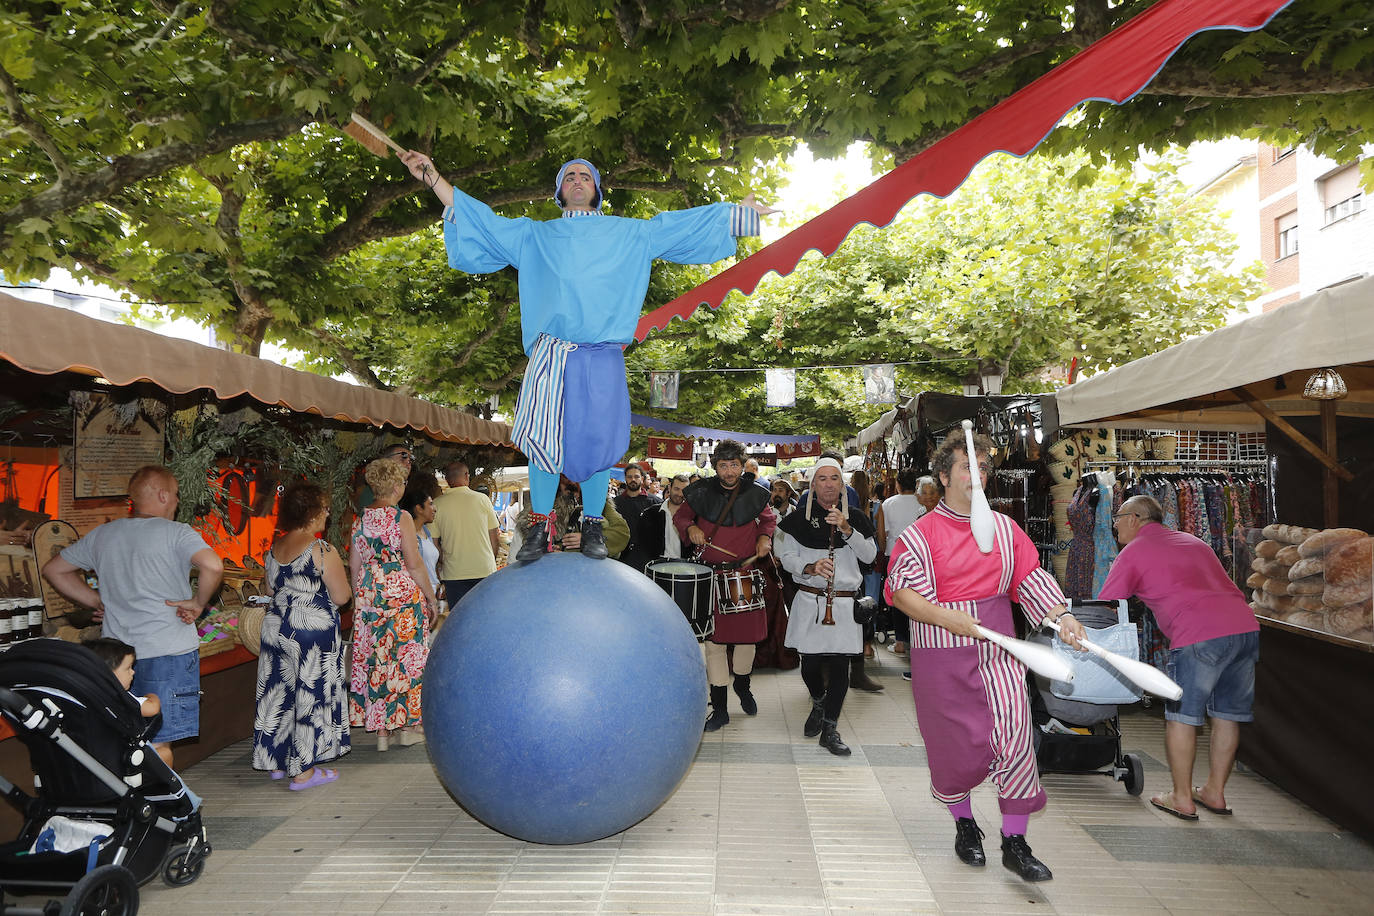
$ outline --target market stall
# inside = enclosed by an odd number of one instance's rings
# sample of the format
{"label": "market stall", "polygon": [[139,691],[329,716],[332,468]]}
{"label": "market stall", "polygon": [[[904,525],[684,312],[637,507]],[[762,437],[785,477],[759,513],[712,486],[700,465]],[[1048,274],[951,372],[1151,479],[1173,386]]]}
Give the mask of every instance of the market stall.
{"label": "market stall", "polygon": [[[333,380],[252,357],[224,351],[0,294],[0,529],[23,532],[23,544],[0,547],[0,597],[43,598],[41,635],[75,639],[94,634],[89,614],[49,590],[38,574],[42,564],[61,547],[103,522],[126,514],[128,473],[145,463],[167,464],[181,483],[183,519],[194,525],[225,561],[225,579],[213,614],[202,623],[202,729],[200,739],[176,747],[178,766],[186,766],[251,733],[256,654],[244,646],[236,615],[245,598],[262,591],[262,561],[275,529],[275,497],[280,484],[301,476],[325,486],[334,504],[329,539],[342,547],[349,527],[359,468],[391,442],[405,441],[429,469],[457,456],[478,467],[503,467],[521,459],[509,441],[510,426],[420,400]],[[19,742],[0,742],[0,765],[11,770]]]}
{"label": "market stall", "polygon": [[1374,644],[1370,642],[1374,583],[1362,553],[1370,541],[1357,538],[1351,545],[1350,571],[1316,573],[1322,566],[1296,566],[1314,557],[1334,568],[1332,560],[1307,543],[1316,534],[1341,528],[1374,531],[1374,321],[1374,277],[1344,284],[1170,348],[1061,390],[1055,397],[1061,425],[1113,429],[1263,433],[1272,492],[1270,523],[1249,538],[1257,553],[1249,583],[1277,583],[1278,589],[1255,588],[1252,599],[1262,627],[1254,725],[1244,729],[1239,759],[1333,819],[1365,835],[1374,837],[1374,800],[1366,786],[1374,734],[1367,721],[1346,711],[1374,694]]}

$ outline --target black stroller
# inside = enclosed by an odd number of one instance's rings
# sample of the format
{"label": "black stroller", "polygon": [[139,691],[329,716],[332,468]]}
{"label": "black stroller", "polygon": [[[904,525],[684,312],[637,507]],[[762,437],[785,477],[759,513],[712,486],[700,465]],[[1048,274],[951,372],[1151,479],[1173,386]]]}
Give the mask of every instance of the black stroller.
{"label": "black stroller", "polygon": [[[1134,685],[1096,657],[1085,653],[1068,652],[1065,657],[1075,668],[1075,680],[1069,685],[1032,674],[1031,703],[1033,738],[1040,772],[1097,773],[1122,782],[1129,795],[1138,796],[1144,787],[1143,762],[1139,756],[1123,753],[1118,705],[1139,701],[1142,695]],[[1089,639],[1129,658],[1139,657],[1134,625],[1128,621],[1127,601],[1073,601],[1069,605],[1076,618],[1089,630]],[[1052,637],[1039,632],[1028,637],[1033,641],[1052,644]],[[1104,637],[1118,639],[1116,645],[1104,641]]]}
{"label": "black stroller", "polygon": [[[200,803],[144,738],[155,733],[160,717],[143,720],[136,702],[95,654],[80,645],[56,639],[34,638],[0,651],[0,713],[27,747],[35,775],[35,797],[0,777],[0,792],[24,817],[19,837],[0,846],[0,914],[136,914],[139,886],[160,875],[168,886],[182,886],[197,880],[211,851],[201,822]],[[62,896],[37,907],[6,904],[7,896]]]}

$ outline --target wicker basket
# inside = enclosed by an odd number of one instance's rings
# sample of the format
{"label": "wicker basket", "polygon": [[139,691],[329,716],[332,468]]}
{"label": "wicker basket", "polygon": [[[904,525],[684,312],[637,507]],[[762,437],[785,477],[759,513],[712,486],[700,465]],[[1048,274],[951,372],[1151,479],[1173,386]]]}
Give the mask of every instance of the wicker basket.
{"label": "wicker basket", "polygon": [[238,616],[238,638],[241,644],[251,653],[256,656],[260,651],[261,628],[265,616],[266,608],[259,606],[250,605],[243,607]]}

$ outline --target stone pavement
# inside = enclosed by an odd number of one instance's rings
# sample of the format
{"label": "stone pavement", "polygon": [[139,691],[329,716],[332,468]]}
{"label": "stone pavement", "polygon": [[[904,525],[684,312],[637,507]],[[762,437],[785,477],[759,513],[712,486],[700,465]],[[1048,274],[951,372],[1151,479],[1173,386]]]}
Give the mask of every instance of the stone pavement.
{"label": "stone pavement", "polygon": [[[837,759],[800,734],[809,704],[798,672],[758,672],[753,681],[761,712],[751,719],[733,708],[731,724],[705,738],[684,784],[656,813],[623,834],[577,847],[538,846],[506,837],[474,822],[440,786],[422,745],[377,754],[374,741],[359,730],[338,782],[296,794],[249,767],[249,741],[229,748],[183,774],[205,801],[206,822],[215,851],[198,883],[172,890],[155,881],[143,888],[143,914],[591,914],[778,914],[1032,913],[1036,914],[1241,913],[1367,914],[1374,908],[1374,849],[1257,776],[1239,773],[1227,791],[1236,815],[1185,823],[1152,809],[1145,799],[1168,788],[1160,708],[1123,712],[1124,747],[1145,759],[1146,789],[1140,798],[1129,797],[1122,784],[1098,775],[1046,775],[1049,806],[1032,818],[1028,840],[1056,875],[1048,884],[1026,885],[1000,866],[996,794],[985,786],[974,794],[975,815],[988,834],[989,866],[973,870],[954,858],[952,819],[929,795],[928,772],[901,660],[881,648],[868,668],[888,689],[876,695],[850,691],[840,729],[854,756]],[[1206,774],[1205,731],[1196,772]]]}

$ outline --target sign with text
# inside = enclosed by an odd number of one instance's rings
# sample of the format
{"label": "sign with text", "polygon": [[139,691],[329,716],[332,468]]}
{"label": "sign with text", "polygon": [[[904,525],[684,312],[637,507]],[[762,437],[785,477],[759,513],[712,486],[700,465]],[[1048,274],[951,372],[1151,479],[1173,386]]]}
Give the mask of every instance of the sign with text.
{"label": "sign with text", "polygon": [[141,399],[120,403],[103,394],[90,394],[75,411],[73,498],[112,497],[127,495],[127,483],[133,472],[144,465],[162,465],[164,450],[164,422],[143,410]]}

